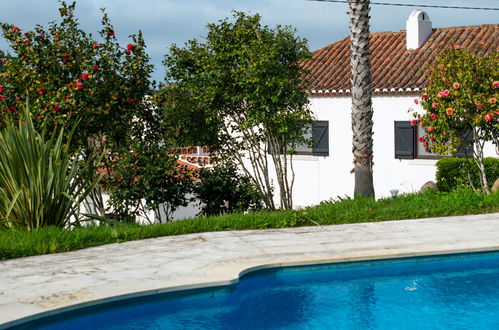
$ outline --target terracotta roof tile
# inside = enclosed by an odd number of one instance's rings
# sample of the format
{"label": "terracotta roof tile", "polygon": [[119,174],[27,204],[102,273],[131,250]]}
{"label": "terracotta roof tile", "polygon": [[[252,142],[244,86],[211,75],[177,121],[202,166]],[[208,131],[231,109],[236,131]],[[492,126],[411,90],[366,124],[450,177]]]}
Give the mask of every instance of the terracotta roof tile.
{"label": "terracotta roof tile", "polygon": [[[476,49],[478,54],[483,55],[499,49],[499,24],[487,24],[489,25],[466,26],[433,29],[433,33],[419,49],[413,50],[406,50],[405,30],[370,33],[372,87],[374,92],[392,91],[421,89],[425,87],[424,69],[428,67],[444,49],[455,43],[463,47]],[[313,52],[313,57],[302,64],[305,69],[309,71],[306,77],[307,85],[306,89],[312,93],[330,94],[333,90],[337,94],[340,90],[344,93],[350,86],[350,45],[349,38],[345,38]]]}

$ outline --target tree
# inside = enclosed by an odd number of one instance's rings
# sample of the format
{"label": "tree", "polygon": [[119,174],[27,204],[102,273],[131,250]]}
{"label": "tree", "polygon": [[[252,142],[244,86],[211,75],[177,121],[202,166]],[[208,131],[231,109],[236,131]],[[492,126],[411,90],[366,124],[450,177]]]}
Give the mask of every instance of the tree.
{"label": "tree", "polygon": [[[43,127],[50,128],[58,124],[71,127],[75,122],[79,122],[78,128],[73,137],[71,146],[73,150],[81,149],[83,158],[89,159],[105,152],[106,154],[100,167],[108,169],[112,154],[129,145],[126,138],[131,136],[132,122],[149,120],[148,105],[141,101],[150,90],[149,78],[152,71],[141,33],[130,36],[132,40],[126,47],[121,47],[115,37],[115,32],[106,13],[103,14],[99,40],[80,29],[74,13],[75,3],[68,5],[62,0],[60,10],[61,22],[52,22],[48,29],[38,26],[32,31],[23,32],[19,27],[8,24],[1,24],[3,34],[13,51],[12,57],[1,59],[4,67],[0,75],[0,98],[4,103],[0,116],[0,123],[5,119],[16,120],[21,110],[29,99],[36,127],[39,131]],[[92,195],[96,213],[104,214],[104,206],[100,189],[96,189]],[[87,175],[90,181],[95,175],[97,168],[89,168]]]}
{"label": "tree", "polygon": [[274,29],[261,25],[259,15],[249,16],[240,12],[234,12],[234,22],[224,19],[215,24],[209,24],[205,42],[190,40],[183,49],[173,45],[164,62],[167,68],[167,85],[162,102],[169,105],[169,122],[174,123],[176,137],[190,136],[188,141],[201,140],[199,144],[208,144],[212,150],[217,151],[221,161],[234,160],[244,173],[250,176],[264,197],[265,206],[269,209],[275,209],[273,198],[273,185],[270,173],[273,164],[281,197],[280,206],[287,209],[292,208],[292,194],[294,175],[292,164],[293,147],[305,141],[302,134],[310,126],[312,117],[307,107],[308,100],[301,87],[303,70],[298,63],[309,55],[305,40],[296,36],[295,31],[289,27],[278,27]]}
{"label": "tree", "polygon": [[[427,134],[418,141],[429,151],[445,155],[454,153],[459,149],[463,150],[471,156],[477,165],[480,172],[480,181],[482,190],[486,193],[490,193],[484,163],[484,144],[490,140],[498,149],[499,125],[499,112],[497,105],[499,83],[498,78],[499,57],[497,51],[493,51],[490,55],[479,56],[477,51],[464,49],[459,45],[453,45],[439,56],[431,68],[427,77],[429,84],[419,99],[415,99],[415,103],[420,104],[426,110],[424,114],[414,113],[413,125],[421,125]],[[467,140],[472,140],[472,147],[467,145]]]}
{"label": "tree", "polygon": [[351,115],[353,136],[353,146],[355,182],[354,196],[374,196],[373,175],[373,129],[373,122],[372,117],[373,113],[371,95],[372,91],[371,84],[369,37],[369,0],[349,0],[350,31],[351,69],[352,78],[351,82],[352,104],[352,111]]}

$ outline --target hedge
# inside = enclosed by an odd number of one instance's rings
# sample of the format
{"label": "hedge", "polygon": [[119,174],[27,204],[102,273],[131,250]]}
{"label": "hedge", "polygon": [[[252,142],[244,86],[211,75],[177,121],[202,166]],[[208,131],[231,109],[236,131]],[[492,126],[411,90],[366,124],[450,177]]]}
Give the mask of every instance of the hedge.
{"label": "hedge", "polygon": [[[464,186],[468,187],[470,186],[468,178],[468,168],[474,185],[477,189],[481,187],[478,168],[473,159],[448,157],[450,158],[441,158],[437,163],[437,171],[436,175],[437,185],[440,191],[451,191]],[[484,159],[484,162],[489,188],[491,188],[497,178],[499,178],[499,159],[491,157]]]}

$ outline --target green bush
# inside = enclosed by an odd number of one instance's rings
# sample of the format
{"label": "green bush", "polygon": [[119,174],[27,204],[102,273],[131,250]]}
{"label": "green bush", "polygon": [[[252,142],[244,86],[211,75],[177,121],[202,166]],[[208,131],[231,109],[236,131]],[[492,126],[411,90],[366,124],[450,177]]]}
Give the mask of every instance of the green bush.
{"label": "green bush", "polygon": [[200,181],[194,189],[194,193],[204,205],[201,213],[205,216],[247,211],[248,209],[257,210],[261,210],[263,196],[258,191],[256,187],[247,176],[240,175],[232,164],[218,165],[212,168],[201,168],[199,176]]}
{"label": "green bush", "polygon": [[[478,168],[473,159],[459,158],[450,157],[440,159],[437,163],[437,174],[436,172],[437,187],[442,191],[450,191],[454,190],[458,187],[470,187],[468,176],[468,171],[470,174],[472,179],[473,185],[477,188],[481,187]],[[486,172],[489,188],[493,185],[494,181],[499,177],[499,159],[490,157],[484,159],[484,164]]]}
{"label": "green bush", "polygon": [[44,129],[40,134],[34,128],[29,110],[26,108],[17,128],[11,121],[6,121],[6,128],[0,132],[0,227],[25,229],[30,230],[47,226],[63,227],[67,225],[71,217],[77,214],[79,205],[101,178],[97,177],[90,183],[82,177],[81,173],[90,163],[79,160],[77,154],[68,150],[73,130],[64,138],[64,129],[56,130],[48,137]]}

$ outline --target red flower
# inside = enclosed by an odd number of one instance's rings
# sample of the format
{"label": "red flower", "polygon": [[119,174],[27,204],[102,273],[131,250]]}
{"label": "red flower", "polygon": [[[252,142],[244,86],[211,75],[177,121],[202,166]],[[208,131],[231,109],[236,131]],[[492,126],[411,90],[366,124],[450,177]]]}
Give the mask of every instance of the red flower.
{"label": "red flower", "polygon": [[59,40],[59,38],[55,37],[54,40],[54,42],[58,42]]}
{"label": "red flower", "polygon": [[12,29],[13,32],[20,32],[20,29],[18,27],[14,26]]}
{"label": "red flower", "polygon": [[485,120],[487,121],[491,121],[493,119],[493,115],[491,114],[486,114],[484,117]]}
{"label": "red flower", "polygon": [[135,45],[131,44],[127,44],[127,50],[132,51],[135,49]]}
{"label": "red flower", "polygon": [[22,125],[26,125],[26,121],[22,121]]}
{"label": "red flower", "polygon": [[37,117],[38,120],[42,119],[42,117],[43,116],[39,115]]}
{"label": "red flower", "polygon": [[96,49],[100,46],[97,44],[93,44],[92,47],[94,49]]}
{"label": "red flower", "polygon": [[16,108],[13,106],[9,106],[8,109],[10,112],[15,112]]}
{"label": "red flower", "polygon": [[428,147],[429,143],[426,141],[424,142],[423,143],[423,147],[426,147],[424,148]]}
{"label": "red flower", "polygon": [[23,55],[24,56],[21,56],[22,61],[23,60],[27,57]]}
{"label": "red flower", "polygon": [[98,71],[100,68],[98,65],[93,65],[93,71],[94,73]]}
{"label": "red flower", "polygon": [[0,85],[0,92],[4,92],[5,88],[4,87]]}
{"label": "red flower", "polygon": [[16,101],[20,101],[23,99],[20,97],[16,97],[15,99]]}
{"label": "red flower", "polygon": [[24,44],[31,44],[31,41],[30,40],[26,40],[25,39]]}
{"label": "red flower", "polygon": [[419,100],[416,98],[415,97],[414,102],[416,105],[419,103]]}
{"label": "red flower", "polygon": [[113,29],[111,29],[107,31],[107,35],[108,37],[115,36],[115,33]]}
{"label": "red flower", "polygon": [[8,97],[5,95],[0,95],[0,99],[5,99]]}
{"label": "red flower", "polygon": [[82,82],[78,82],[76,83],[76,87],[78,90],[82,90],[84,88],[84,84]]}
{"label": "red flower", "polygon": [[118,177],[117,182],[121,182],[121,179],[119,178]]}
{"label": "red flower", "polygon": [[46,89],[44,88],[40,88],[38,91],[39,95],[40,93],[41,95],[46,93]]}
{"label": "red flower", "polygon": [[436,115],[434,114],[430,114],[430,118],[433,120],[436,119]]}
{"label": "red flower", "polygon": [[424,142],[424,137],[419,137],[419,142]]}
{"label": "red flower", "polygon": [[499,81],[494,81],[493,84],[494,89],[495,88],[499,88]]}
{"label": "red flower", "polygon": [[63,57],[62,57],[64,61],[67,61],[69,59],[69,55],[63,55]]}
{"label": "red flower", "polygon": [[60,109],[59,105],[54,105],[54,111],[56,111],[56,112],[60,110]]}
{"label": "red flower", "polygon": [[411,126],[417,126],[417,122],[419,121],[416,120],[411,120],[410,124],[411,122]]}
{"label": "red flower", "polygon": [[425,102],[428,98],[428,94],[427,93],[423,93],[422,97],[424,101],[425,99]]}
{"label": "red flower", "polygon": [[130,103],[135,103],[136,101],[136,99],[132,97],[130,97],[129,100]]}
{"label": "red flower", "polygon": [[458,50],[462,48],[461,47],[460,45],[456,45],[455,44],[454,49]]}
{"label": "red flower", "polygon": [[3,63],[7,62],[6,61],[6,58],[2,58],[1,61]]}
{"label": "red flower", "polygon": [[125,52],[128,57],[131,53],[131,51],[127,49]]}
{"label": "red flower", "polygon": [[89,75],[87,73],[83,73],[81,76],[82,80],[86,81],[87,80],[89,79]]}

